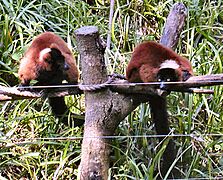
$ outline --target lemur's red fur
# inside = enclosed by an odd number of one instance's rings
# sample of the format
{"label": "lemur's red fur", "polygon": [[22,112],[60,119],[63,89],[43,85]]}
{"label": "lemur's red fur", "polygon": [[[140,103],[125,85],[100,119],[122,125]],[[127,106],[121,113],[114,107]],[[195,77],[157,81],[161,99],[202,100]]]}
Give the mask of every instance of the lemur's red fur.
{"label": "lemur's red fur", "polygon": [[128,81],[131,82],[144,82],[157,81],[157,74],[159,70],[162,63],[167,60],[174,60],[179,66],[178,70],[177,68],[176,71],[177,75],[178,73],[179,81],[183,81],[183,76],[182,72],[186,70],[189,74],[193,75],[193,72],[192,67],[190,63],[186,58],[182,57],[176,53],[172,50],[158,43],[154,42],[150,41],[152,42],[145,42],[138,45],[135,49],[132,55],[132,57],[128,65],[126,72],[126,76]]}
{"label": "lemur's red fur", "polygon": [[[161,74],[166,77],[168,72],[170,71],[175,73],[170,73],[169,78],[173,75],[177,78],[171,78],[177,81],[182,81],[186,80],[193,75],[192,67],[190,63],[187,59],[182,57],[176,53],[172,50],[158,43],[154,42],[145,42],[138,45],[133,52],[132,57],[127,67],[126,72],[126,77],[129,82],[145,82],[158,81],[158,75],[164,66],[168,65],[167,71]],[[169,127],[167,110],[166,103],[166,97],[155,96],[148,96],[151,110],[151,112],[157,134],[166,135],[170,133]],[[163,161],[162,170],[161,174],[164,176],[172,164],[175,159],[176,153],[174,146],[174,142],[170,139],[168,144],[163,154]],[[164,137],[159,137],[160,142],[163,142]],[[171,171],[176,174],[175,170]],[[173,71],[169,70],[172,69]]]}
{"label": "lemur's red fur", "polygon": [[[79,72],[76,65],[75,60],[70,49],[68,47],[64,40],[55,34],[51,32],[44,32],[36,37],[33,41],[30,46],[25,53],[25,54],[21,61],[18,73],[21,81],[21,85],[25,86],[29,85],[31,80],[37,80],[37,83],[34,85],[57,85],[62,84],[62,80],[67,80],[69,84],[77,84],[79,77]],[[63,122],[67,124],[67,119],[63,116],[68,110],[63,97],[52,97],[48,99],[52,109],[53,113],[58,117],[62,117]]]}
{"label": "lemur's red fur", "polygon": [[[52,62],[50,51],[53,49],[59,50],[59,51],[64,58],[65,64],[66,62],[68,66],[68,70],[62,70],[64,74],[64,79],[73,84],[78,82],[79,74],[75,61],[71,51],[70,50],[64,40],[55,34],[51,32],[44,32],[36,37],[33,41],[32,43],[25,53],[24,57],[21,60],[20,66],[18,74],[22,85],[29,85],[30,80],[37,80],[39,77],[41,72],[51,73],[55,70],[51,68],[54,64],[55,63],[57,63],[57,59],[56,59]],[[47,84],[50,79],[46,76],[41,83],[46,84]]]}

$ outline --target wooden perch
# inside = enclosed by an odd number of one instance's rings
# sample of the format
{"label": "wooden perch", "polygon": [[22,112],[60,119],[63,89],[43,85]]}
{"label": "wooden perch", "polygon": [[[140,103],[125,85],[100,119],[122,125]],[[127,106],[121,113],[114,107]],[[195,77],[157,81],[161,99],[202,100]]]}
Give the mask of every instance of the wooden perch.
{"label": "wooden perch", "polygon": [[[117,81],[113,81],[115,82],[111,84],[110,89],[115,92],[118,92],[124,94],[139,94],[152,95],[156,95],[160,86],[160,83],[153,82],[148,84],[138,83],[129,83],[125,80],[121,80]],[[200,83],[193,84],[185,82],[175,83],[177,82],[169,82],[167,83],[162,83],[166,86],[165,90],[169,92],[184,92],[188,93],[207,94],[213,94],[214,92],[213,90],[209,89],[205,89],[193,88],[196,87],[207,86],[202,83],[200,86],[198,84]],[[223,82],[219,82],[219,84],[223,84]],[[208,84],[210,83],[205,83]]]}
{"label": "wooden perch", "polygon": [[17,88],[13,87],[8,87],[0,86],[0,101],[14,100],[18,99],[22,99],[37,98],[41,97],[41,93],[35,92],[37,93],[35,93],[28,91],[19,91]]}
{"label": "wooden perch", "polygon": [[[51,86],[47,86],[44,88],[37,87],[35,86],[30,86],[27,88],[32,90],[28,91],[30,90],[23,90],[25,91],[19,90],[15,87],[8,87],[0,86],[0,101],[8,101],[24,99],[47,98],[45,97],[60,97],[70,95],[74,95],[81,94],[84,92],[77,87],[75,88],[69,85],[66,88],[64,85],[64,87],[56,86],[52,88]],[[36,89],[38,88],[38,90]]]}
{"label": "wooden perch", "polygon": [[[32,89],[38,88],[40,92],[34,92],[26,90],[27,91],[21,91],[14,87],[8,87],[0,86],[0,101],[6,101],[24,99],[36,98],[45,97],[58,97],[72,95],[82,94],[84,92],[77,87],[69,86],[64,85],[63,88],[56,86],[52,88],[47,86],[46,89],[42,87],[43,88],[37,87],[29,87]],[[194,76],[190,78],[184,82],[165,82],[166,89],[169,91],[183,92],[194,93],[200,93],[209,94],[214,92],[212,90],[198,89],[194,90],[190,88],[196,88],[208,86],[223,85],[223,74],[211,74],[213,75]],[[157,93],[156,89],[160,88],[160,82],[153,82],[149,84],[145,84],[141,83],[140,84],[134,83],[127,83],[129,81],[116,79],[111,84],[107,84],[106,87],[110,88],[112,91],[117,92],[124,94],[142,94],[153,95]],[[90,84],[89,87],[93,87]]]}
{"label": "wooden perch", "polygon": [[[184,92],[193,93],[201,93],[208,94],[213,93],[213,91],[208,89],[209,90],[203,89],[192,89],[194,88],[198,88],[202,87],[219,85],[223,85],[223,74],[214,74],[212,75],[194,76],[183,82],[165,82],[163,83],[168,91]],[[155,89],[159,89],[161,83],[160,82],[142,83],[128,83],[128,81],[124,80],[118,80],[113,82],[112,83],[110,87],[110,88],[114,91],[121,93],[130,94],[148,94],[152,95],[157,93]]]}

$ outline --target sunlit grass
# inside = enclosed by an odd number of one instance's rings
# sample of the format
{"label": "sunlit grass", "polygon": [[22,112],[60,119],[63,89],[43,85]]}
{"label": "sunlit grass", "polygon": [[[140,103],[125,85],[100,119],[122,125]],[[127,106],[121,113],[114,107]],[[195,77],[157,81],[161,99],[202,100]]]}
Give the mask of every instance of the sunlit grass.
{"label": "sunlit grass", "polygon": [[[40,99],[36,100],[24,100],[0,103],[0,178],[17,179],[24,177],[32,179],[75,179],[77,175],[77,170],[80,159],[80,140],[73,141],[31,140],[36,138],[82,136],[82,128],[70,128],[60,123],[53,116],[46,100]],[[0,4],[0,26],[2,30],[0,36],[0,81],[1,85],[9,86],[18,85],[17,72],[20,58],[30,42],[39,33],[48,30],[53,31],[63,37],[69,44],[78,60],[75,38],[73,33],[75,29],[85,25],[98,25],[102,36],[106,40],[108,29],[109,1],[97,0],[95,4],[91,6],[80,0],[68,1],[69,0],[55,1],[38,0],[30,1],[18,0],[14,1],[4,0]],[[177,93],[172,93],[168,98],[168,110],[171,128],[174,134],[194,134],[196,138],[186,137],[176,137],[175,141],[178,148],[175,167],[180,170],[183,178],[207,178],[212,179],[223,175],[223,160],[222,156],[223,148],[223,137],[208,136],[204,134],[223,134],[222,86],[210,87],[215,91],[215,95],[192,95]],[[138,0],[130,1],[126,0],[122,1],[116,0],[112,30],[112,40],[111,49],[107,49],[105,57],[109,73],[117,73],[124,74],[133,49],[135,45],[145,40],[152,40],[159,41],[166,18],[174,1],[142,1]],[[114,139],[112,145],[110,177],[114,179],[151,179],[156,176],[160,166],[163,151],[158,142],[157,138],[137,138],[136,136],[155,134],[148,104],[142,104],[121,123],[116,132],[117,135],[130,136],[126,138]],[[191,61],[196,75],[222,73],[223,48],[222,44],[223,38],[222,2],[218,0],[214,1],[185,0],[184,2],[188,9],[188,17],[178,45],[176,51]],[[72,112],[81,114],[84,110],[84,97],[66,97],[66,101],[69,105]]]}

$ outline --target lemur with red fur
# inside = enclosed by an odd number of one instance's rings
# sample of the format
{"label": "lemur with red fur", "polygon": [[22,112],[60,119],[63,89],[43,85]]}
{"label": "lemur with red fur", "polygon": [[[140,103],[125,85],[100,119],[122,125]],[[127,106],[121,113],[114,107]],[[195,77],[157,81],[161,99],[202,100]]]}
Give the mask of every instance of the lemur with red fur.
{"label": "lemur with red fur", "polygon": [[[133,52],[132,57],[127,67],[126,72],[126,77],[129,82],[150,82],[159,81],[163,82],[168,81],[185,81],[193,75],[193,70],[190,62],[186,58],[182,57],[176,53],[172,50],[158,43],[154,42],[145,42],[138,45]],[[168,117],[166,103],[166,98],[156,95],[158,96],[150,96],[149,101],[151,109],[152,116],[157,134],[164,135],[169,134],[170,130],[169,131]],[[166,173],[171,165],[175,158],[174,151],[174,144],[171,139],[163,155],[164,162],[163,165],[163,173]],[[162,83],[160,86],[161,89],[166,89]],[[163,138],[159,138],[160,142],[163,141]]]}
{"label": "lemur with red fur", "polygon": [[[30,46],[25,53],[23,58],[21,60],[20,66],[18,71],[19,77],[22,86],[28,86],[31,80],[37,80],[37,83],[34,85],[58,85],[62,84],[62,81],[65,80],[70,84],[77,84],[79,77],[79,72],[75,62],[75,60],[70,49],[68,47],[64,40],[55,34],[51,32],[44,32],[36,37],[33,41]],[[66,113],[68,109],[66,105],[63,97],[52,97],[54,98],[49,98],[49,102],[52,108],[52,112],[58,117],[63,117],[64,113]],[[67,121],[63,120],[66,125]]]}
{"label": "lemur with red fur", "polygon": [[154,42],[145,42],[138,45],[135,49],[132,55],[131,61],[128,65],[126,72],[127,80],[130,82],[141,82],[164,81],[186,81],[189,77],[193,75],[193,71],[192,67],[190,63],[186,58],[182,57],[176,53],[172,50],[158,43]]}

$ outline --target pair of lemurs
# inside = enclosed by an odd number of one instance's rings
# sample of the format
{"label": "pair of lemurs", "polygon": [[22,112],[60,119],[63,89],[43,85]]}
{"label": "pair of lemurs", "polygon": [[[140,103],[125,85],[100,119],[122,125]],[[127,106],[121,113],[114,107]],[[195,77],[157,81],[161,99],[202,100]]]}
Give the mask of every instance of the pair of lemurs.
{"label": "pair of lemurs", "polygon": [[[60,85],[64,79],[70,84],[78,84],[79,72],[76,65],[75,60],[70,50],[63,39],[51,32],[45,32],[36,37],[33,41],[30,47],[26,51],[24,56],[21,60],[20,66],[18,74],[21,81],[21,85],[25,86],[29,85],[31,80],[37,80],[36,85]],[[172,50],[156,42],[144,42],[136,47],[126,70],[126,77],[129,82],[140,82],[163,81],[161,82],[170,81],[184,81],[194,74],[193,73],[192,66],[188,60],[180,56]],[[49,98],[49,102],[55,115],[59,117],[63,115],[67,110],[63,97],[57,97],[53,98]],[[150,102],[152,112],[159,110],[161,108],[153,107],[153,104],[159,104],[159,103],[152,103],[159,100],[151,97]]]}
{"label": "pair of lemurs", "polygon": [[[60,85],[64,79],[70,84],[78,84],[79,72],[76,65],[74,57],[64,41],[58,36],[51,32],[45,32],[36,37],[25,53],[24,57],[22,58],[18,74],[21,81],[21,85],[25,86],[29,85],[31,80],[37,80],[37,85]],[[168,81],[184,81],[193,75],[192,66],[188,60],[180,56],[172,50],[156,42],[144,42],[136,47],[126,70],[126,79],[130,82],[144,82],[159,81],[163,82]],[[169,133],[169,128],[167,115],[166,102],[165,98],[158,96],[150,96],[149,99],[153,119],[157,133],[165,135]],[[64,101],[63,97],[52,97],[48,99],[54,114],[58,117],[62,117],[67,110],[68,109]],[[164,155],[164,160],[169,165],[165,166],[168,168],[171,164],[174,158],[166,152]],[[170,141],[167,151],[174,151]],[[161,142],[164,138],[159,138]],[[164,88],[162,84],[160,88]]]}
{"label": "pair of lemurs", "polygon": [[[63,80],[67,80],[69,84],[78,84],[79,72],[76,65],[75,60],[70,50],[63,39],[51,32],[45,32],[36,37],[25,53],[24,57],[21,60],[20,66],[18,74],[21,81],[21,85],[25,86],[29,85],[31,80],[36,80],[38,81],[36,85],[60,85]],[[126,71],[126,77],[129,82],[173,81],[185,81],[193,74],[191,65],[189,61],[168,48],[155,42],[146,42],[137,46],[134,51],[131,59]],[[52,106],[52,110],[56,116],[62,116],[67,110],[66,106],[62,97],[58,98],[49,98],[50,105]]]}

